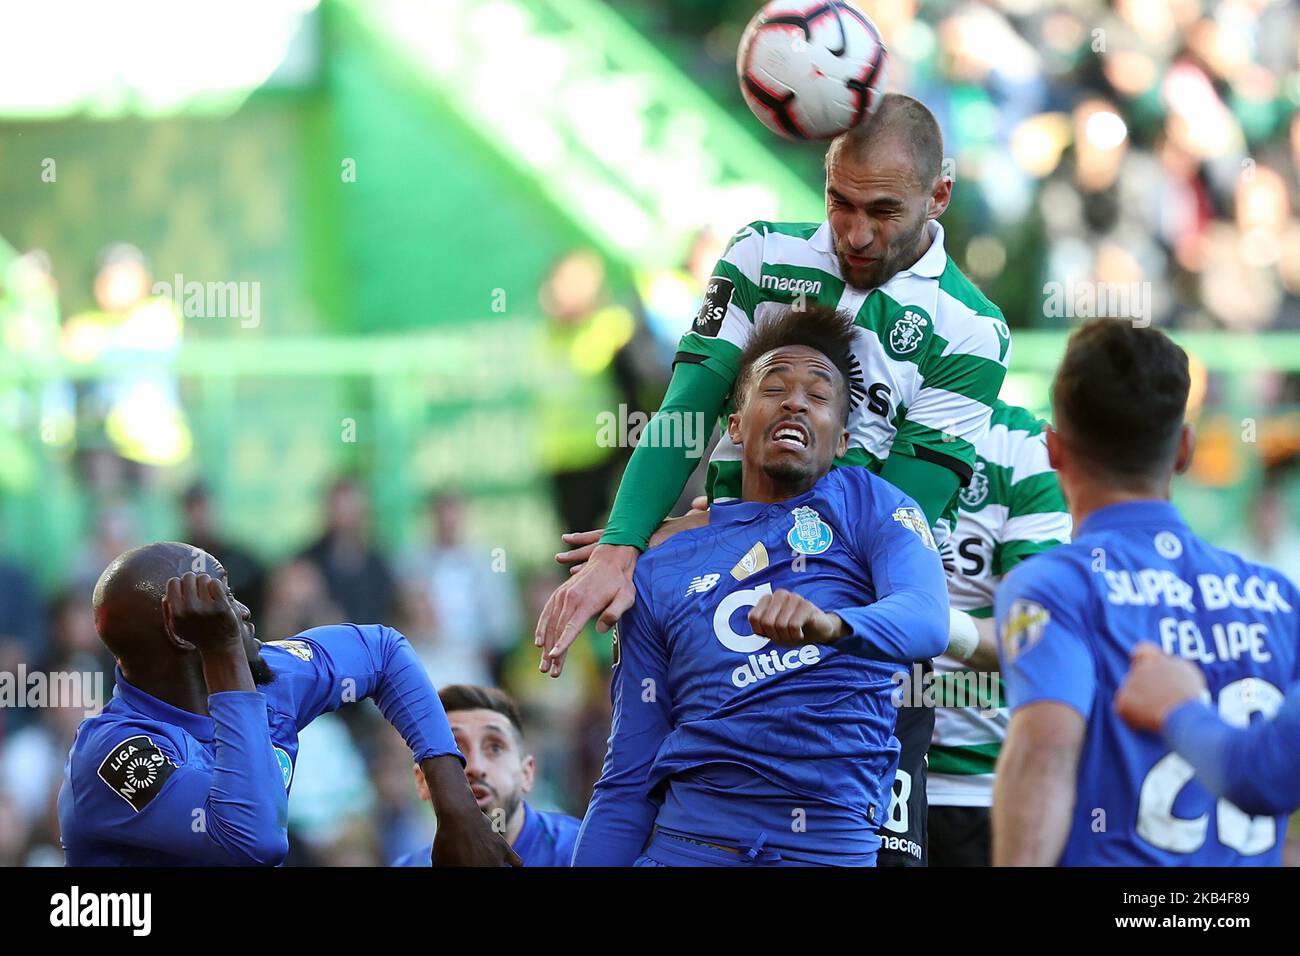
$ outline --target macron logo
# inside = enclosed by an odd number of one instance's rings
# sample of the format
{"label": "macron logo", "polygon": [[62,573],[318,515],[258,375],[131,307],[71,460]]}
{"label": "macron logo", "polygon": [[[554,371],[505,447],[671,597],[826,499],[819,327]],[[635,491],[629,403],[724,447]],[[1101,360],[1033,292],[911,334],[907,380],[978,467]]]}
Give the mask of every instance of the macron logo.
{"label": "macron logo", "polygon": [[136,937],[151,935],[151,893],[81,893],[78,886],[73,885],[69,893],[58,893],[51,897],[50,925],[54,927],[129,927]]}

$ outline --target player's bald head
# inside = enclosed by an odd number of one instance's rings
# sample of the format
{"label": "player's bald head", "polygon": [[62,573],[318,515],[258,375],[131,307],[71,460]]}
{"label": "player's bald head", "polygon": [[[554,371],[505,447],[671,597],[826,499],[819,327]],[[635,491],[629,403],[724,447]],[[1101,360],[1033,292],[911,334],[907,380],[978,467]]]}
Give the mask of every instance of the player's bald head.
{"label": "player's bald head", "polygon": [[96,583],[93,594],[94,619],[97,633],[116,658],[129,658],[141,648],[165,640],[162,604],[168,580],[191,571],[223,576],[225,571],[217,560],[200,549],[181,542],[157,542],[126,551],[110,562]]}
{"label": "player's bald head", "polygon": [[826,165],[841,161],[864,165],[880,164],[883,157],[902,154],[907,157],[909,167],[915,170],[919,187],[928,190],[942,170],[943,138],[939,125],[930,110],[917,99],[902,94],[890,93],[884,96],[875,114],[869,119],[832,140],[826,155]]}

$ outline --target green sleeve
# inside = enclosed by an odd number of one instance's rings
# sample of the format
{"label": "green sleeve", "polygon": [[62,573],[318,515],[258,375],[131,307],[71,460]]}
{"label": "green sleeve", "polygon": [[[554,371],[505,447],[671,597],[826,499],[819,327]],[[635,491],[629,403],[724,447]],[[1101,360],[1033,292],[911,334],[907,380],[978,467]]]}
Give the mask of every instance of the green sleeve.
{"label": "green sleeve", "polygon": [[678,361],[660,409],[644,429],[625,469],[601,542],[605,544],[632,545],[644,551],[651,536],[676,502],[701,459],[730,389],[731,382],[702,364],[688,361]]}
{"label": "green sleeve", "polygon": [[901,454],[891,454],[884,463],[880,475],[912,498],[922,510],[931,526],[936,524],[960,485],[960,478],[953,470],[941,464]]}

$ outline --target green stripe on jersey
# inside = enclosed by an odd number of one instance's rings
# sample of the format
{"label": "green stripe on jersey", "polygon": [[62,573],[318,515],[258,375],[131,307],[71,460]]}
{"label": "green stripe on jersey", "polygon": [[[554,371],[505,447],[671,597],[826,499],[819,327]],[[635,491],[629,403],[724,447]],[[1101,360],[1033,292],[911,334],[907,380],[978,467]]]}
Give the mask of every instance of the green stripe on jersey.
{"label": "green stripe on jersey", "polygon": [[1052,549],[1065,542],[1058,540],[1034,541],[1018,540],[1017,541],[999,542],[995,547],[992,561],[994,575],[1003,576],[1024,560]]}
{"label": "green stripe on jersey", "polygon": [[934,744],[929,748],[928,769],[929,774],[976,775],[994,773],[1002,742],[986,744],[958,746],[945,746]]}

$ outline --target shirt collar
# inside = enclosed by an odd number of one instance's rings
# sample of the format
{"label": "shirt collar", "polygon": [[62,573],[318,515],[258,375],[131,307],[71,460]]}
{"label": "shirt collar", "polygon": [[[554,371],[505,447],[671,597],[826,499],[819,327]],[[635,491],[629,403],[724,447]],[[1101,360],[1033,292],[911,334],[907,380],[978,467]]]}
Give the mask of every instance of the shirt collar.
{"label": "shirt collar", "polygon": [[733,499],[712,502],[710,506],[710,527],[717,527],[732,524],[740,524],[790,511],[804,503],[816,495],[831,472],[828,472],[808,491],[798,496],[778,502],[764,502]]}
{"label": "shirt collar", "polygon": [[[911,274],[924,278],[937,279],[942,275],[947,266],[947,257],[944,241],[944,231],[942,225],[936,220],[929,220],[927,224],[927,231],[931,241],[927,250],[910,268],[899,272],[896,276]],[[809,244],[816,252],[835,256],[833,235],[828,221],[824,221],[809,240]],[[836,256],[836,273],[839,274],[839,262]]]}
{"label": "shirt collar", "polygon": [[214,725],[211,717],[182,710],[148,694],[127,681],[119,668],[115,666],[115,684],[113,695],[134,711],[146,717],[159,722],[178,726],[197,739],[203,742],[211,742],[214,738]]}
{"label": "shirt collar", "polygon": [[942,225],[936,220],[930,220],[927,224],[930,244],[926,252],[910,268],[899,273],[901,275],[910,273],[924,278],[937,279],[943,274],[947,265],[947,256],[944,244],[944,231]]}
{"label": "shirt collar", "polygon": [[527,802],[523,800],[524,820],[519,833],[512,845],[518,853],[518,848],[530,843],[535,837],[536,832],[540,826],[540,819],[537,813]]}
{"label": "shirt collar", "polygon": [[1081,524],[1075,536],[1079,537],[1090,532],[1138,526],[1157,526],[1173,529],[1186,529],[1186,525],[1177,509],[1171,502],[1158,499],[1144,499],[1113,504],[1098,509],[1090,514]]}

